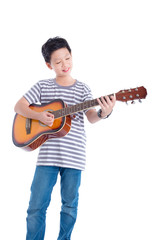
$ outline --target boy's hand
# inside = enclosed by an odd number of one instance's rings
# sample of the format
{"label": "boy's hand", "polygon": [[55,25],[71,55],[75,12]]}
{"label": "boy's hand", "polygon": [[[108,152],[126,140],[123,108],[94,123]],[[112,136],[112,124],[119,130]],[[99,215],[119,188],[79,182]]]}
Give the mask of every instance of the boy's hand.
{"label": "boy's hand", "polygon": [[54,120],[54,115],[48,112],[40,112],[39,115],[38,119],[39,118],[38,120],[45,124],[46,125],[52,127]]}
{"label": "boy's hand", "polygon": [[104,118],[109,115],[112,111],[116,101],[116,96],[114,95],[115,96],[111,96],[110,98],[107,96],[106,95],[104,100],[104,97],[101,97],[101,102],[98,98],[97,100],[101,108],[102,112],[101,114],[102,118]]}

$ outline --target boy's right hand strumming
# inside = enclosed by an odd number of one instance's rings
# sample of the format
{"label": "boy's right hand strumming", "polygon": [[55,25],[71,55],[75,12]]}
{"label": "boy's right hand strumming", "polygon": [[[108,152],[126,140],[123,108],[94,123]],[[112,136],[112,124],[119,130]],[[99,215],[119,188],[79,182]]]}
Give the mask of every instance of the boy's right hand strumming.
{"label": "boy's right hand strumming", "polygon": [[40,111],[38,120],[45,124],[46,125],[51,127],[53,125],[54,119],[54,115],[48,112],[41,112]]}
{"label": "boy's right hand strumming", "polygon": [[53,125],[54,119],[54,115],[48,112],[37,112],[33,110],[30,108],[29,107],[30,104],[29,103],[23,96],[16,104],[14,109],[16,113],[17,113],[27,118],[29,118],[41,121],[43,123],[46,125],[51,127]]}

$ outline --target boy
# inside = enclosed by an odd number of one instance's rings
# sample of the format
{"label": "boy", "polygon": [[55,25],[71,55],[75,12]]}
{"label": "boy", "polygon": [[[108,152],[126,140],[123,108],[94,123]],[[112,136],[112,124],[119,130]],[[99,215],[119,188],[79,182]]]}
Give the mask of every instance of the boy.
{"label": "boy", "polygon": [[[45,225],[46,211],[50,202],[52,190],[56,182],[58,174],[60,173],[61,179],[61,200],[62,202],[60,224],[60,230],[58,240],[69,240],[75,223],[76,222],[78,201],[79,193],[78,195],[81,179],[81,172],[85,167],[85,147],[84,114],[85,113],[89,122],[94,123],[98,121],[102,118],[106,118],[111,113],[116,100],[114,95],[110,100],[106,95],[105,99],[101,96],[101,102],[98,98],[97,100],[101,108],[97,113],[95,109],[91,109],[76,113],[72,123],[70,132],[64,138],[50,139],[43,144],[40,148],[37,164],[34,177],[31,188],[31,195],[29,205],[27,212],[27,240],[40,240],[44,239],[45,231]],[[14,111],[28,118],[36,119],[49,126],[52,126],[54,122],[54,115],[48,112],[36,112],[30,109],[29,105],[36,102],[47,103],[54,99],[61,99],[69,105],[74,105],[78,103],[92,99],[92,95],[89,87],[85,84],[71,77],[72,63],[72,56],[71,49],[66,40],[59,37],[51,38],[42,46],[42,53],[46,63],[47,67],[55,72],[56,78],[52,79],[42,80],[35,84],[17,103]]]}

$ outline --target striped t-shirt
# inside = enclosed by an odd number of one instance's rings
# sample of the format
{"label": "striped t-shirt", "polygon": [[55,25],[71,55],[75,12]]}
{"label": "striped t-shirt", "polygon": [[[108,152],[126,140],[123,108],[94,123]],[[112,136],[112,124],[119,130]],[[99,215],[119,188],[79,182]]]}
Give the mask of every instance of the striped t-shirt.
{"label": "striped t-shirt", "polygon": [[[61,138],[53,138],[46,141],[40,148],[37,163],[37,165],[53,166],[73,168],[83,170],[85,169],[86,153],[85,149],[86,143],[86,136],[84,126],[84,113],[88,111],[87,110],[75,113],[76,117],[72,119],[71,129],[67,135]],[[57,84],[56,79],[49,79],[45,80],[42,80],[36,83],[24,96],[30,104],[37,103],[37,102],[42,103],[47,103],[55,99],[61,99],[69,106],[93,99],[90,88],[85,84],[77,80],[76,80],[74,84],[70,86],[62,86]]]}

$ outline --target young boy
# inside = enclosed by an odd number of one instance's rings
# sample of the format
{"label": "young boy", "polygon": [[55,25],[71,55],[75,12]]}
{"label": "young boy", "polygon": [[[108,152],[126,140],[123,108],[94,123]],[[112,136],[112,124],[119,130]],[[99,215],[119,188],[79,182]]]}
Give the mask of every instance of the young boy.
{"label": "young boy", "polygon": [[[69,240],[75,223],[76,221],[80,182],[81,182],[81,172],[85,167],[85,143],[86,141],[84,127],[84,113],[85,113],[89,122],[94,123],[106,117],[111,113],[116,101],[115,96],[110,99],[106,96],[105,98],[101,97],[101,102],[98,98],[97,100],[101,108],[97,113],[95,109],[91,109],[76,113],[72,121],[71,131],[65,136],[61,138],[52,138],[45,142],[40,148],[37,164],[34,177],[31,188],[31,195],[28,209],[27,224],[27,240],[40,240],[44,239],[45,231],[45,226],[46,210],[49,205],[53,188],[56,183],[58,174],[61,176],[61,200],[62,202],[60,224],[60,230],[58,240]],[[54,99],[62,99],[67,105],[74,105],[92,99],[92,95],[89,87],[85,84],[71,77],[72,63],[72,56],[71,49],[66,40],[62,38],[57,37],[51,38],[42,46],[42,53],[48,68],[55,71],[56,77],[53,79],[42,80],[37,83],[18,101],[14,111],[28,118],[36,119],[47,125],[52,126],[54,122],[54,115],[48,112],[36,112],[30,109],[29,105],[36,102],[47,103]]]}

